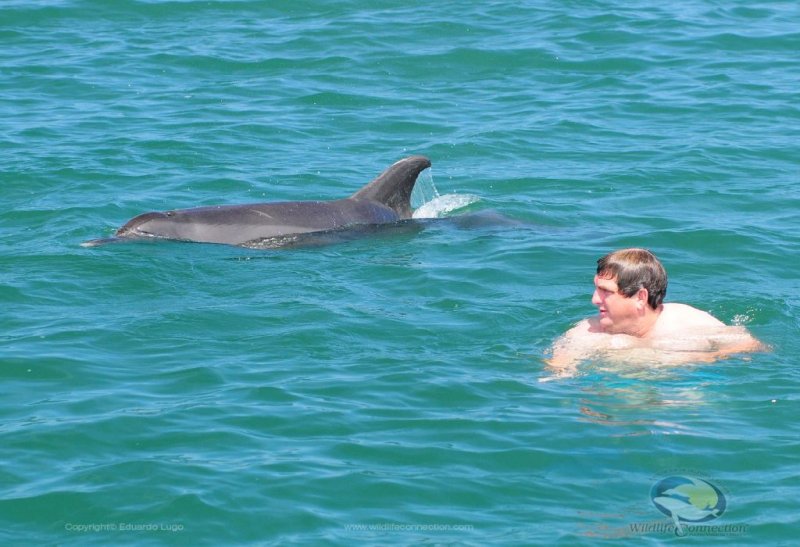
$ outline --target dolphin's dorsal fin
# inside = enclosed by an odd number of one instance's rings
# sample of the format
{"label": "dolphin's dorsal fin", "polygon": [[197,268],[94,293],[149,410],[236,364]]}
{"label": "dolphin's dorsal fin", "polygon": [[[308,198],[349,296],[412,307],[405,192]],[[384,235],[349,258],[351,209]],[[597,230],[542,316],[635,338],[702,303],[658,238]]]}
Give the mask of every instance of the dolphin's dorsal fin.
{"label": "dolphin's dorsal fin", "polygon": [[431,166],[430,160],[424,156],[410,156],[393,164],[371,182],[350,197],[353,199],[365,199],[379,202],[395,210],[402,219],[411,218],[412,213],[410,203],[411,194],[418,176],[420,172]]}

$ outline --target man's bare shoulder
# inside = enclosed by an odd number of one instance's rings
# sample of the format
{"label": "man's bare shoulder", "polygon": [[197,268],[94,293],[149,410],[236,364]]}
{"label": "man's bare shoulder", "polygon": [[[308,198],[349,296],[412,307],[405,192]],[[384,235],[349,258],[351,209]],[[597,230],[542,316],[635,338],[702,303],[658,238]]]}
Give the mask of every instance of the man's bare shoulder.
{"label": "man's bare shoulder", "polygon": [[562,338],[569,338],[573,339],[577,337],[587,337],[587,336],[595,338],[608,335],[604,333],[600,325],[597,317],[593,316],[582,320],[577,323],[571,328],[565,332]]}
{"label": "man's bare shoulder", "polygon": [[677,303],[669,303],[664,305],[656,326],[658,332],[670,332],[707,327],[714,328],[724,326],[724,323],[720,321],[707,312],[700,310],[689,305]]}

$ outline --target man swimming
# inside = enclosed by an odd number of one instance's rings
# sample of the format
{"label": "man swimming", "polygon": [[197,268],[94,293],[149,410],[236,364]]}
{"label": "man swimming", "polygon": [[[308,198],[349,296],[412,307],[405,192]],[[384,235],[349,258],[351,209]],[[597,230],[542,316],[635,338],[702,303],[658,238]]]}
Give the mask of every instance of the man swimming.
{"label": "man swimming", "polygon": [[641,361],[662,364],[675,364],[691,362],[708,362],[734,354],[762,350],[763,346],[742,327],[727,326],[710,314],[688,305],[676,303],[663,303],[667,288],[667,274],[659,260],[648,249],[630,248],[612,252],[598,260],[592,302],[598,309],[598,315],[582,320],[553,343],[549,366],[561,373],[572,371],[581,360],[598,358],[608,361]]}

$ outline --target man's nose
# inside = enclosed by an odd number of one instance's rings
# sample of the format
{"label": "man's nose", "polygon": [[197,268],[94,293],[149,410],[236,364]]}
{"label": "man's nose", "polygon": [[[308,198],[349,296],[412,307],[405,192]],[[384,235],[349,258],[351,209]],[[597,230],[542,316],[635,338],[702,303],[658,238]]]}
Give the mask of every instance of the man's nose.
{"label": "man's nose", "polygon": [[599,294],[597,290],[596,289],[593,293],[591,301],[593,305],[598,306],[602,303]]}

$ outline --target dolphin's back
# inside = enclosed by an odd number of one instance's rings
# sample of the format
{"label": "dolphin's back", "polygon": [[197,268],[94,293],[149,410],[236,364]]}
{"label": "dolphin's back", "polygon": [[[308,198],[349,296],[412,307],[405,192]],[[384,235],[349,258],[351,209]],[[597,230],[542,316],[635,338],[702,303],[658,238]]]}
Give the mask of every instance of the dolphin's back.
{"label": "dolphin's back", "polygon": [[332,201],[303,201],[219,206],[145,213],[130,220],[116,232],[115,237],[88,241],[82,244],[90,247],[112,242],[132,239],[157,238],[208,243],[247,245],[274,238],[337,230],[353,226],[391,223],[411,217],[410,196],[419,173],[432,164],[424,156],[411,156],[395,163],[351,197]]}
{"label": "dolphin's back", "polygon": [[242,245],[256,241],[288,235],[341,229],[352,225],[388,223],[399,220],[399,216],[391,209],[378,203],[365,200],[345,199],[333,201],[305,201],[216,206],[161,212],[146,213],[132,219],[116,232],[116,238],[136,238],[153,237],[197,242]]}

